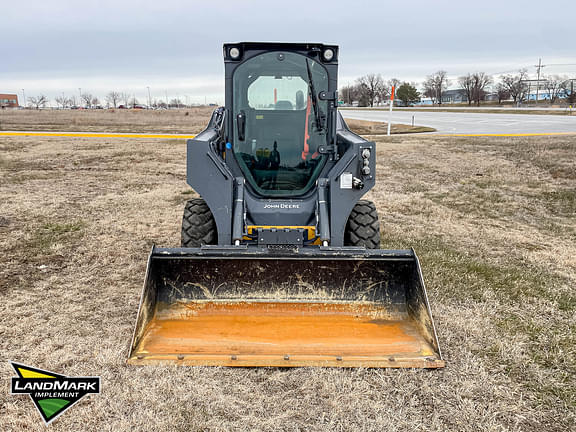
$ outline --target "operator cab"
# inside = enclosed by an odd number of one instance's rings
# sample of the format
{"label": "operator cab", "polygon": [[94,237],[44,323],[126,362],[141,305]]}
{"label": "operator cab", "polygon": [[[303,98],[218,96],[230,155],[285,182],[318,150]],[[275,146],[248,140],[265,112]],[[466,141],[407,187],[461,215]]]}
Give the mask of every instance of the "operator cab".
{"label": "operator cab", "polygon": [[320,60],[320,52],[312,56],[288,50],[261,51],[240,63],[232,73],[232,120],[234,125],[231,137],[233,154],[247,182],[258,195],[272,197],[290,197],[304,194],[313,187],[328,159],[328,155],[319,148],[328,146],[330,139],[329,111],[328,100],[318,97],[329,92],[329,73]]}
{"label": "operator cab", "polygon": [[[350,237],[347,222],[355,220],[353,210],[363,195],[374,186],[375,157],[374,144],[349,131],[337,110],[338,46],[318,43],[237,42],[223,45],[225,69],[225,106],[215,110],[207,128],[187,144],[187,182],[202,196],[187,207],[184,226],[197,228],[183,231],[183,245],[217,244],[252,247],[291,248],[314,246],[354,246],[361,243],[377,248],[380,234],[374,228],[377,217],[375,208],[369,211],[375,214],[368,219],[362,206],[363,221],[353,224],[365,234]],[[205,231],[197,227],[196,215],[210,216]]]}

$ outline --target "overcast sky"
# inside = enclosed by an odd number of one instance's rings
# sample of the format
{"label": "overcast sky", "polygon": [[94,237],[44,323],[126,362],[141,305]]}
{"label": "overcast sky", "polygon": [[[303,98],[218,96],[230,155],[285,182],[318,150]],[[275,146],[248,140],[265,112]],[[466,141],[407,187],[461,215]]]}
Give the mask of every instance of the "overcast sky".
{"label": "overcast sky", "polygon": [[419,81],[439,69],[444,69],[453,78],[468,72],[483,71],[490,73],[511,72],[526,66],[532,74],[540,56],[547,66],[542,72],[568,74],[576,78],[576,0],[549,0],[545,2],[509,0],[416,0],[396,2],[378,1],[263,1],[259,0],[179,1],[168,0],[132,1],[2,0],[0,11],[0,91],[30,96],[42,93],[52,98],[62,94],[77,95],[80,88],[102,98],[110,90],[133,93],[145,104],[149,85],[153,98],[188,97],[190,102],[223,102],[223,73],[222,44],[226,42],[251,41],[314,42],[334,43],[340,46],[340,86],[351,83],[359,76],[372,72],[409,81]]}

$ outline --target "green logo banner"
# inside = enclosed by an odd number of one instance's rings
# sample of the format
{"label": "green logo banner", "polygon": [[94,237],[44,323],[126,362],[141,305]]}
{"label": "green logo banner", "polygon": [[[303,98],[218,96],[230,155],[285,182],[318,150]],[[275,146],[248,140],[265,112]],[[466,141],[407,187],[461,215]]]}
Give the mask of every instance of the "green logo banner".
{"label": "green logo banner", "polygon": [[11,364],[18,376],[11,379],[11,394],[28,394],[42,417],[45,423],[49,424],[88,394],[100,394],[100,377],[68,377],[63,375],[13,362]]}

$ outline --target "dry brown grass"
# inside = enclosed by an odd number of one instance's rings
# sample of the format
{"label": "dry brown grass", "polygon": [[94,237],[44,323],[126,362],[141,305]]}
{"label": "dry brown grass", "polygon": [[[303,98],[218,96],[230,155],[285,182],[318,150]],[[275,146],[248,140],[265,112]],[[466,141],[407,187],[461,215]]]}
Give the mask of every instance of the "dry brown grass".
{"label": "dry brown grass", "polygon": [[152,367],[129,367],[125,365],[150,245],[178,246],[180,221],[184,201],[192,195],[185,183],[185,141],[36,138],[0,138],[0,377],[0,431],[45,430],[28,397],[8,395],[11,360],[70,375],[101,375],[103,392],[79,403],[50,427],[57,431],[191,430],[464,431],[568,431],[576,422],[575,389],[576,231],[574,215],[576,141],[573,137],[535,138],[444,138],[405,136],[378,141],[378,186],[369,196],[376,201],[382,218],[383,247],[415,247],[421,258],[442,347],[448,364],[445,370],[297,369],[255,369]]}
{"label": "dry brown grass", "polygon": [[127,109],[103,110],[0,110],[0,130],[75,131],[104,132],[179,133],[191,134],[200,132],[205,127],[214,107],[196,107],[187,109],[155,110],[133,110]]}
{"label": "dry brown grass", "polygon": [[[189,109],[153,110],[131,110],[127,109],[105,110],[0,110],[0,130],[55,131],[119,132],[164,133],[184,133],[188,134],[197,133],[204,129],[214,108],[210,107],[198,107]],[[387,135],[387,123],[347,119],[347,123],[357,133],[367,135]],[[392,134],[416,133],[421,132],[432,132],[436,130],[428,127],[393,124],[391,130]]]}
{"label": "dry brown grass", "polygon": [[[383,122],[376,122],[363,120],[349,119],[345,119],[346,122],[350,129],[359,134],[366,137],[370,137],[370,139],[374,139],[380,136],[387,135],[387,123]],[[414,126],[395,123],[391,125],[391,134],[406,134],[411,133],[434,132],[437,130],[433,128],[422,126]]]}

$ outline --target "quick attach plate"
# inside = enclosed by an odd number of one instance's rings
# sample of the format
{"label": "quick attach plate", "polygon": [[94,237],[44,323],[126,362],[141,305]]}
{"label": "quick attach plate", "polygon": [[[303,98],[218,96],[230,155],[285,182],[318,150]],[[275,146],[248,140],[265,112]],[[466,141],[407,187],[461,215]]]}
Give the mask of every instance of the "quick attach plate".
{"label": "quick attach plate", "polygon": [[277,229],[273,228],[269,229],[264,229],[260,228],[258,231],[258,246],[281,245],[287,245],[302,246],[306,234],[304,229]]}

